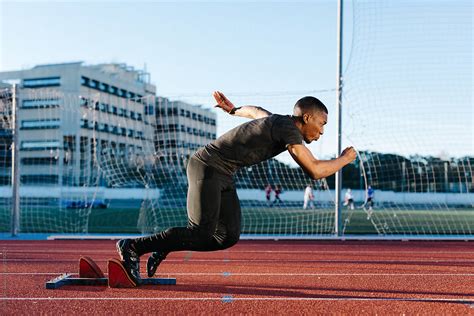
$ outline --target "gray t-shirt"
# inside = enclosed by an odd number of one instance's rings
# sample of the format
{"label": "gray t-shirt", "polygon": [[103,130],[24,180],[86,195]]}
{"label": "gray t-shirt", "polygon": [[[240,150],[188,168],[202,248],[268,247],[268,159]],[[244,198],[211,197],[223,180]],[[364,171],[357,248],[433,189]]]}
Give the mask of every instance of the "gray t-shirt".
{"label": "gray t-shirt", "polygon": [[303,137],[299,130],[296,126],[291,116],[274,114],[267,117],[250,121],[234,128],[196,152],[194,156],[207,165],[211,166],[224,173],[230,175],[234,174],[240,167],[250,166],[273,157],[286,150],[288,145],[299,144],[303,144]]}

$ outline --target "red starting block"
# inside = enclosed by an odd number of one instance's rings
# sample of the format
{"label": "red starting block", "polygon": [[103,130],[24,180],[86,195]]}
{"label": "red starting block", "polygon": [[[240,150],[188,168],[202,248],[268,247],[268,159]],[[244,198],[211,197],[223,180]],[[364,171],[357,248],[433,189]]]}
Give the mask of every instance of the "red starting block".
{"label": "red starting block", "polygon": [[[128,275],[121,261],[116,259],[110,259],[108,262],[108,279],[95,262],[90,257],[82,256],[79,261],[79,278],[73,277],[73,274],[63,274],[58,277],[46,282],[46,289],[57,289],[64,285],[77,285],[100,286],[107,285],[112,288],[132,288],[138,286]],[[146,278],[142,280],[141,285],[176,285],[176,278]]]}

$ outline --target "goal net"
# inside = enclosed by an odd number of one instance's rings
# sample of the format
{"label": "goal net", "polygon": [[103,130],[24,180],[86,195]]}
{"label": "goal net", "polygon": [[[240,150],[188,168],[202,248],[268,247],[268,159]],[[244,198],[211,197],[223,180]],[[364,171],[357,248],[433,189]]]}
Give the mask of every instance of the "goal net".
{"label": "goal net", "polygon": [[[346,234],[373,232],[386,235],[472,235],[474,226],[473,147],[472,60],[472,1],[436,1],[429,4],[425,1],[352,1],[345,7],[345,62],[343,80],[343,139],[346,144],[354,146],[360,150],[357,165],[347,171],[343,187],[352,188],[357,207],[346,207],[344,213]],[[374,191],[372,202],[367,202],[369,185]]]}

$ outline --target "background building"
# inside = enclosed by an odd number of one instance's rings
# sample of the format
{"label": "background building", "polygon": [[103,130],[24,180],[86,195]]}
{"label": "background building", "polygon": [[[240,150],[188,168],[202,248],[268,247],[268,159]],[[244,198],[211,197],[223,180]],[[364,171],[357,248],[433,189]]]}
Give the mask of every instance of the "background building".
{"label": "background building", "polygon": [[15,80],[20,82],[18,94],[18,113],[20,156],[21,183],[27,185],[31,184],[80,186],[93,184],[104,185],[104,179],[99,179],[95,166],[100,154],[109,159],[121,159],[126,161],[149,148],[153,148],[154,122],[154,98],[157,88],[149,82],[150,74],[122,64],[104,64],[87,66],[80,62],[70,63],[42,65],[20,71],[0,72],[0,80]]}
{"label": "background building", "polygon": [[163,97],[158,97],[156,101],[156,129],[155,146],[158,158],[162,163],[173,164],[185,164],[187,158],[199,148],[216,139],[216,114],[209,109],[204,108],[179,101],[172,101]]}

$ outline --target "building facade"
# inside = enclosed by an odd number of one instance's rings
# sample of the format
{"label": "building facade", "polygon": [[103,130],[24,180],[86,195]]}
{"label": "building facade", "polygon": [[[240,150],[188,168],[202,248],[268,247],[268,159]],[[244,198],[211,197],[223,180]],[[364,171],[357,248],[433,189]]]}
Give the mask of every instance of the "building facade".
{"label": "building facade", "polygon": [[20,71],[0,72],[0,81],[13,80],[19,82],[17,120],[19,125],[20,177],[22,185],[52,185],[75,186],[108,185],[98,174],[97,164],[104,172],[115,172],[114,168],[125,169],[135,163],[138,156],[142,157],[147,154],[153,154],[154,146],[153,142],[155,119],[154,112],[156,87],[149,83],[149,74],[121,64],[104,64],[88,66],[79,62],[73,63],[42,65]]}
{"label": "building facade", "polygon": [[157,97],[155,110],[156,116],[156,122],[155,143],[156,155],[160,162],[164,163],[184,166],[188,158],[199,148],[207,144],[216,138],[216,114],[209,109],[179,101],[172,101],[163,97]]}

